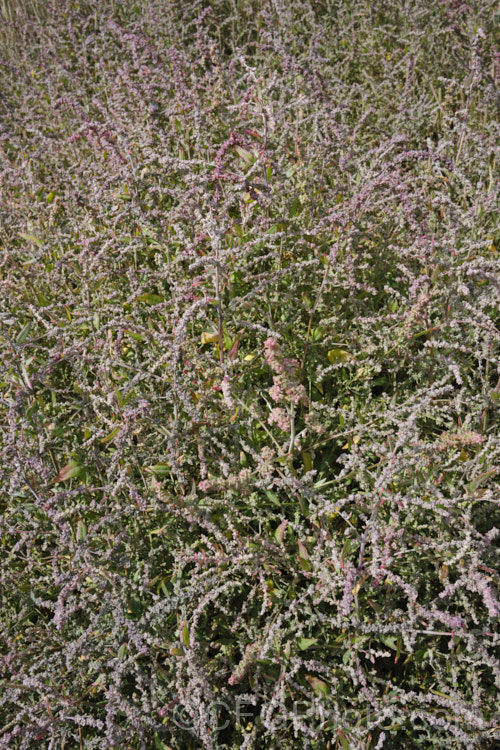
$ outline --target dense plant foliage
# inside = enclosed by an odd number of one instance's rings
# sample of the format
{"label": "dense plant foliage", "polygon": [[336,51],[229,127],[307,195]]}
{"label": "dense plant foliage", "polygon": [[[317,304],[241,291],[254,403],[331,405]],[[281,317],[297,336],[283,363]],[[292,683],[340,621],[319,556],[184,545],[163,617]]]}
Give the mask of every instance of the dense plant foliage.
{"label": "dense plant foliage", "polygon": [[133,0],[48,0],[4,4],[0,33],[1,181],[0,336],[0,489],[0,748],[174,748],[178,750],[301,748],[492,748],[499,746],[498,610],[500,337],[498,183],[500,19],[491,0],[235,0],[193,1]]}

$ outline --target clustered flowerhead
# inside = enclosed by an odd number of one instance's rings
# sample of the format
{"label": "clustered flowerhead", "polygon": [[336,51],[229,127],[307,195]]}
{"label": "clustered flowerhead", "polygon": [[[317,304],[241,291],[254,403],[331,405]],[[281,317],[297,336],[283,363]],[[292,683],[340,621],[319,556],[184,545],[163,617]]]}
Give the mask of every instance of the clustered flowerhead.
{"label": "clustered flowerhead", "polygon": [[485,439],[484,435],[472,430],[467,430],[461,429],[456,432],[446,431],[441,434],[439,440],[439,449],[442,450],[451,449],[459,447],[464,447],[479,448],[484,443]]}
{"label": "clustered flowerhead", "polygon": [[[273,385],[268,392],[276,403],[284,402],[292,404],[297,406],[301,403],[308,405],[308,399],[306,391],[303,385],[299,382],[300,366],[298,361],[294,359],[284,357],[278,344],[274,338],[270,337],[264,342],[265,354],[266,360],[275,374],[273,377]],[[276,417],[272,419],[276,422]]]}
{"label": "clustered flowerhead", "polygon": [[290,432],[290,417],[288,413],[284,408],[280,407],[274,407],[271,411],[268,417],[268,422],[270,425],[275,424],[282,430],[286,432]]}
{"label": "clustered flowerhead", "polygon": [[492,0],[342,0],[207,0],[201,3],[158,0],[2,0],[0,14],[0,592],[0,750],[84,748],[246,750],[350,748],[463,750],[500,747],[498,714],[499,654],[498,506],[500,358],[499,49],[496,8]]}
{"label": "clustered flowerhead", "polygon": [[252,665],[256,660],[262,647],[261,643],[257,641],[248,645],[245,650],[243,656],[228,680],[228,685],[235,685],[240,683]]}

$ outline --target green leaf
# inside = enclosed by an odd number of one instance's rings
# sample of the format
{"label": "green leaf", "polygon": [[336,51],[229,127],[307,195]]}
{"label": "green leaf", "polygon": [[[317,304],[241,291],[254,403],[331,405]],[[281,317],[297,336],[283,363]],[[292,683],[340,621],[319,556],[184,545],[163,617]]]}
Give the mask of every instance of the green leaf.
{"label": "green leaf", "polygon": [[329,351],[327,355],[329,360],[333,365],[340,362],[344,362],[349,356],[349,352],[345,350],[341,349],[334,349]]}
{"label": "green leaf", "polygon": [[112,440],[116,435],[118,432],[120,428],[120,426],[118,426],[113,429],[111,433],[109,433],[106,437],[102,438],[101,443],[106,444]]}
{"label": "green leaf", "polygon": [[293,218],[296,214],[300,213],[301,207],[302,209],[301,203],[298,197],[296,197],[293,202],[289,212],[289,216]]}
{"label": "green leaf", "polygon": [[218,343],[219,339],[218,333],[210,332],[202,332],[201,335],[201,344],[204,345],[210,343]]}
{"label": "green leaf", "polygon": [[26,412],[26,417],[29,419],[35,414],[37,413],[39,409],[39,405],[38,401],[34,400],[29,407]]}
{"label": "green leaf", "polygon": [[318,678],[312,675],[305,675],[305,678],[310,685],[318,696],[330,694],[330,686],[326,683]]}
{"label": "green leaf", "polygon": [[158,294],[150,293],[145,294],[141,295],[136,298],[137,301],[145,302],[149,306],[155,305],[164,302],[164,298]]}
{"label": "green leaf", "polygon": [[271,491],[266,489],[264,492],[266,496],[274,505],[281,506],[280,500],[278,498],[275,493]]}
{"label": "green leaf", "polygon": [[300,638],[297,643],[299,650],[305,650],[316,644],[319,640],[316,638]]}
{"label": "green leaf", "polygon": [[187,649],[188,648],[190,647],[190,643],[189,630],[186,622],[184,621],[182,625],[182,640]]}
{"label": "green leaf", "polygon": [[307,549],[300,539],[299,541],[298,539],[299,558],[302,560],[309,560],[310,557]]}
{"label": "green leaf", "polygon": [[318,391],[323,397],[324,393],[324,390],[322,385],[318,383],[313,383],[314,388],[318,390]]}
{"label": "green leaf", "polygon": [[313,467],[312,456],[310,452],[304,451],[301,455],[306,472],[312,471]]}
{"label": "green leaf", "polygon": [[397,636],[397,647],[395,659],[395,665],[398,662],[401,654],[403,642],[401,636]]}
{"label": "green leaf", "polygon": [[57,483],[73,478],[82,476],[85,472],[85,468],[80,464],[74,460],[69,460],[71,461],[62,468],[57,476],[52,482]]}
{"label": "green leaf", "polygon": [[392,636],[381,636],[380,638],[383,644],[387,646],[393,650],[397,651],[397,641],[396,637]]}
{"label": "green leaf", "polygon": [[80,520],[77,525],[76,540],[79,541],[83,541],[85,538],[87,534],[87,529],[86,525],[84,521]]}
{"label": "green leaf", "polygon": [[164,476],[170,473],[171,468],[169,464],[158,464],[148,467],[147,466],[147,471],[155,474],[160,476]]}
{"label": "green leaf", "polygon": [[144,336],[135,332],[125,329],[125,331],[124,332],[128,334],[132,339],[139,341],[145,341]]}
{"label": "green leaf", "polygon": [[349,554],[351,550],[351,539],[349,538],[345,540],[341,554],[341,560],[342,562],[346,559]]}
{"label": "green leaf", "polygon": [[311,572],[311,566],[309,562],[305,559],[299,555],[298,558],[299,564],[302,569],[307,572]]}
{"label": "green leaf", "polygon": [[155,732],[154,737],[154,741],[156,750],[172,750],[172,748],[161,741],[159,737],[157,732]]}
{"label": "green leaf", "polygon": [[283,541],[287,525],[288,525],[288,520],[285,519],[277,528],[274,533],[274,536],[278,543],[282,545]]}
{"label": "green leaf", "polygon": [[343,732],[339,732],[339,739],[341,743],[343,750],[350,750],[350,746],[347,735]]}
{"label": "green leaf", "polygon": [[325,329],[322,327],[317,327],[311,330],[310,339],[312,342],[316,342],[320,341],[323,337],[325,333]]}
{"label": "green leaf", "polygon": [[499,469],[496,468],[483,473],[475,479],[468,484],[468,492],[473,493],[481,484],[489,479],[498,473]]}
{"label": "green leaf", "polygon": [[21,232],[19,235],[22,238],[30,242],[34,243],[40,247],[43,245],[43,240],[33,235]]}
{"label": "green leaf", "polygon": [[33,326],[32,322],[27,322],[21,331],[18,335],[16,339],[16,343],[20,344],[24,342],[27,338]]}
{"label": "green leaf", "polygon": [[251,162],[255,160],[255,154],[237,145],[234,148],[234,149],[246,164],[250,164]]}

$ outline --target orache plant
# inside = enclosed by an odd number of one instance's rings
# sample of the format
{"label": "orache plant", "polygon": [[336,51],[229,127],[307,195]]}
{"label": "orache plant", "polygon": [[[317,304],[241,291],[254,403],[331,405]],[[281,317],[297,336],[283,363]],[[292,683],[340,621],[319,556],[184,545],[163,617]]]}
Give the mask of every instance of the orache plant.
{"label": "orache plant", "polygon": [[97,748],[198,750],[492,748],[499,746],[498,612],[500,329],[498,173],[500,28],[496,5],[489,0],[393,2],[389,0],[214,0],[210,3],[150,0],[4,0],[0,10],[0,239],[0,506],[0,749]]}

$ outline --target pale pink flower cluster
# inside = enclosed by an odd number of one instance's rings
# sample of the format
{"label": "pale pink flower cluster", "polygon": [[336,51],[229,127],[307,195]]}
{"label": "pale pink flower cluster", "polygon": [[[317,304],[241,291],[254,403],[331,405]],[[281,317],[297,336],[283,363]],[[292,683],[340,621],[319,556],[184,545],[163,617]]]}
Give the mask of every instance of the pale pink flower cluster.
{"label": "pale pink flower cluster", "polygon": [[318,434],[323,434],[326,430],[325,426],[323,425],[319,416],[315,412],[311,412],[305,415],[304,420],[310,430]]}
{"label": "pale pink flower cluster", "polygon": [[422,294],[417,300],[416,302],[408,312],[404,321],[403,326],[405,333],[409,333],[413,324],[417,321],[422,312],[426,310],[428,305],[431,298],[431,294]]}
{"label": "pale pink flower cluster", "polygon": [[489,587],[483,582],[480,588],[484,603],[486,607],[491,618],[497,618],[499,611],[498,607],[498,603],[493,593],[491,588]]}
{"label": "pale pink flower cluster", "polygon": [[257,466],[257,471],[262,477],[267,478],[271,478],[274,472],[272,464],[276,456],[275,452],[269,446],[265,446],[260,450],[260,455]]}
{"label": "pale pink flower cluster", "polygon": [[484,436],[477,432],[465,430],[460,430],[455,433],[449,432],[449,431],[442,433],[439,439],[439,450],[451,449],[459,447],[477,447],[481,446],[485,439]]}
{"label": "pale pink flower cluster", "polygon": [[198,489],[203,492],[207,492],[215,488],[215,482],[206,478],[198,483]]}
{"label": "pale pink flower cluster", "polygon": [[271,410],[267,420],[270,425],[276,423],[280,429],[286,432],[290,432],[290,418],[287,412],[284,408],[276,407]]}
{"label": "pale pink flower cluster", "polygon": [[247,646],[241,660],[228,680],[228,684],[233,685],[240,683],[245,676],[248,670],[256,661],[261,648],[261,642],[255,642]]}
{"label": "pale pink flower cluster", "polygon": [[[286,401],[295,405],[302,403],[308,405],[308,398],[304,386],[298,382],[298,378],[300,366],[297,360],[284,357],[277,342],[271,336],[264,342],[265,354],[266,360],[275,374],[273,377],[273,385],[269,390],[270,395],[276,403]],[[278,420],[276,416],[272,420],[274,421]]]}
{"label": "pale pink flower cluster", "polygon": [[345,576],[345,581],[343,595],[339,608],[339,611],[342,616],[347,617],[350,613],[353,595],[353,591],[356,580],[357,572],[355,566],[348,562],[347,565],[347,570]]}
{"label": "pale pink flower cluster", "polygon": [[249,489],[252,478],[252,471],[248,468],[244,468],[236,475],[229,475],[226,479],[213,477],[208,479],[201,480],[198,484],[198,488],[201,492],[220,491],[230,489],[236,489],[244,494],[248,494]]}
{"label": "pale pink flower cluster", "polygon": [[227,376],[224,377],[221,383],[221,388],[224,400],[229,409],[233,409],[235,405],[232,396],[231,387]]}

